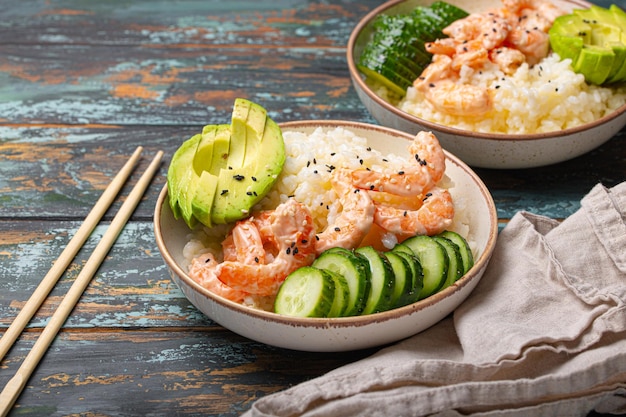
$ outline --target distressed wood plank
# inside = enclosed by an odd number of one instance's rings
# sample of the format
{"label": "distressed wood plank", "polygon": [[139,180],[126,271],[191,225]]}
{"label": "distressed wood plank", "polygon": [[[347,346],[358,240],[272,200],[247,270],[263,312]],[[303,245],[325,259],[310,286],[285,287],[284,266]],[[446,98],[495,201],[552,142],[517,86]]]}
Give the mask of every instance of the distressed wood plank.
{"label": "distressed wood plank", "polygon": [[257,45],[268,44],[278,46],[332,47],[343,46],[356,21],[381,3],[376,0],[348,0],[340,2],[320,2],[285,0],[267,2],[245,1],[226,2],[219,0],[170,2],[166,0],[138,0],[131,3],[123,1],[89,2],[26,0],[0,9],[0,17],[4,23],[0,28],[0,41],[9,44],[65,45],[80,44],[129,46],[127,45],[165,46],[178,45],[208,47],[215,45]]}
{"label": "distressed wood plank", "polygon": [[[356,95],[349,78],[344,49],[321,51],[314,49],[239,49],[235,51],[187,49],[162,50],[151,48],[131,48],[79,46],[48,46],[43,51],[38,47],[6,46],[0,45],[0,122],[15,125],[31,123],[135,125],[139,124],[168,125],[205,124],[229,118],[235,97],[245,97],[264,105],[272,116],[284,120],[328,118],[366,119],[370,117]],[[312,68],[308,62],[316,62]]]}
{"label": "distressed wood plank", "polygon": [[[65,324],[66,328],[122,328],[142,326],[149,327],[182,327],[215,324],[190,304],[179,289],[170,279],[154,239],[152,222],[130,222],[122,232]],[[23,225],[37,224],[37,229],[6,230],[6,222],[0,222],[0,305],[0,328],[7,328],[63,249],[73,233],[80,224],[75,222],[24,222]],[[30,328],[43,328],[59,304],[107,228],[109,224],[98,226],[42,306],[29,325]]]}
{"label": "distressed wood plank", "polygon": [[[185,330],[153,331],[130,330],[122,332],[98,331],[64,331],[57,337],[33,375],[10,415],[31,416],[100,415],[140,415],[145,416],[196,415],[235,416],[248,409],[255,399],[325,373],[337,367],[370,355],[374,350],[330,354],[298,352],[275,348],[247,340],[231,333],[210,328],[197,327]],[[38,333],[28,331],[13,349],[9,358],[0,370],[0,383],[4,385],[24,358]]]}

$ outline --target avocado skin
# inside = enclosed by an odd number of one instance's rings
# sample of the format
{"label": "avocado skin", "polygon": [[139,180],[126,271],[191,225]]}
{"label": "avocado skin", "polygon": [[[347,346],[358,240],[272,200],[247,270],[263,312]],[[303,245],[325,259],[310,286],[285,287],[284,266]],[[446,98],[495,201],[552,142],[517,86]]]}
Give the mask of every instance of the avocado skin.
{"label": "avocado skin", "polygon": [[570,14],[558,17],[549,32],[551,48],[563,59],[571,59],[573,71],[584,75],[587,82],[599,85],[626,81],[626,13],[618,7],[614,5],[607,9],[593,4],[589,9],[576,9]]}

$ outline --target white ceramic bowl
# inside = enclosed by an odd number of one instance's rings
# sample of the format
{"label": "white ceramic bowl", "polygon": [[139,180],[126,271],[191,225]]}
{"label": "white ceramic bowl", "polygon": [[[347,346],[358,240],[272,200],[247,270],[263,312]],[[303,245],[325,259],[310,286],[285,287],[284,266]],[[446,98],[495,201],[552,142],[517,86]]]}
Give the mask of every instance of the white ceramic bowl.
{"label": "white ceramic bowl", "polygon": [[[420,5],[430,5],[434,0],[393,0],[385,3],[368,13],[357,25],[350,36],[347,48],[347,62],[354,87],[360,99],[371,114],[380,124],[410,133],[416,133],[420,130],[429,130],[435,133],[445,149],[451,152],[473,167],[504,169],[515,168],[528,168],[548,165],[567,160],[589,152],[612,138],[626,123],[626,105],[621,107],[617,111],[594,122],[579,127],[548,133],[521,135],[487,134],[468,131],[449,127],[419,118],[397,108],[377,95],[364,81],[362,75],[357,69],[356,64],[372,32],[371,25],[375,17],[380,14],[392,15],[406,12]],[[458,6],[469,12],[481,11],[501,5],[500,0],[448,0]],[[583,0],[551,0],[566,10],[589,7],[590,3]]]}
{"label": "white ceramic bowl", "polygon": [[[160,194],[155,210],[154,223],[156,241],[172,278],[192,304],[220,325],[253,340],[285,348],[307,351],[346,351],[378,346],[405,338],[432,326],[453,311],[470,293],[479,281],[492,254],[497,236],[497,214],[491,195],[484,184],[473,171],[456,157],[446,152],[446,173],[454,182],[454,187],[450,190],[455,200],[465,205],[466,221],[471,231],[469,239],[475,246],[475,266],[462,278],[450,287],[428,298],[407,306],[386,312],[357,317],[335,318],[293,318],[244,306],[219,297],[194,282],[187,274],[187,264],[183,255],[183,247],[188,240],[189,230],[182,220],[175,220],[168,204],[166,185]],[[304,121],[281,124],[283,131],[294,131],[311,132],[317,127],[330,128],[342,126],[365,138],[373,148],[387,152],[403,153],[413,136],[392,129],[368,124],[333,121]]]}

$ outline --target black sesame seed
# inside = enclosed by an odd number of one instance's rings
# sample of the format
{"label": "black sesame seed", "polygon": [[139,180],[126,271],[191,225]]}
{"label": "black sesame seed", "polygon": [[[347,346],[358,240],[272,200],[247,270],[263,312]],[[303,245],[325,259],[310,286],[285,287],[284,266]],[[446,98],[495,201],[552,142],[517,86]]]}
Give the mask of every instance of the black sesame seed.
{"label": "black sesame seed", "polygon": [[340,232],[341,229],[339,227],[335,227],[334,230],[334,231],[339,232]]}
{"label": "black sesame seed", "polygon": [[245,178],[245,176],[238,174],[236,175],[234,175],[233,178],[238,181],[243,181]]}
{"label": "black sesame seed", "polygon": [[225,189],[221,191],[220,195],[224,195],[228,193],[228,190]]}

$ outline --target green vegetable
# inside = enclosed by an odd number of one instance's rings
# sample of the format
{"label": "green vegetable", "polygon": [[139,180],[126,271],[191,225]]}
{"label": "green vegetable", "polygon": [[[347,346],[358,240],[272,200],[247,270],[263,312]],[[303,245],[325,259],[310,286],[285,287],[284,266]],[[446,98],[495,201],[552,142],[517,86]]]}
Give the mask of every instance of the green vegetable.
{"label": "green vegetable", "polygon": [[373,33],[372,38],[363,51],[359,59],[357,66],[366,77],[385,86],[399,96],[404,96],[407,89],[431,61],[433,55],[426,51],[424,44],[444,37],[442,30],[454,21],[467,16],[467,12],[451,4],[442,1],[438,1],[430,6],[419,6],[409,13],[396,15],[380,15],[373,22]]}
{"label": "green vegetable", "polygon": [[321,254],[311,266],[298,269],[287,277],[278,292],[273,311],[282,314],[303,317],[341,317],[380,312],[410,304],[427,297],[454,283],[473,266],[473,256],[465,239],[455,232],[446,231],[437,236],[416,236],[408,239],[386,252],[379,252],[370,246],[359,248],[353,251],[340,248],[332,248]]}
{"label": "green vegetable", "polygon": [[584,75],[587,82],[599,85],[626,81],[626,13],[616,5],[611,5],[608,9],[593,4],[589,9],[576,9],[570,14],[558,17],[554,22],[549,32],[551,49],[563,59],[571,59],[573,71]]}
{"label": "green vegetable", "polygon": [[169,203],[175,217],[184,219],[191,229],[198,221],[209,227],[215,224],[228,223],[248,216],[250,209],[267,194],[276,181],[286,159],[281,128],[267,115],[266,110],[259,105],[244,99],[236,99],[233,108],[231,124],[211,125],[205,126],[202,132],[185,141],[174,154],[167,173]]}

